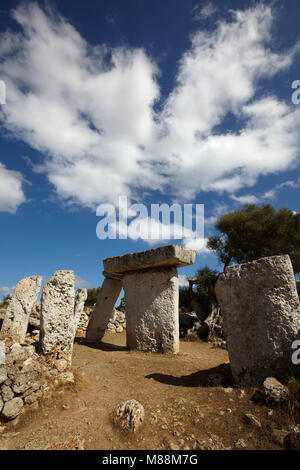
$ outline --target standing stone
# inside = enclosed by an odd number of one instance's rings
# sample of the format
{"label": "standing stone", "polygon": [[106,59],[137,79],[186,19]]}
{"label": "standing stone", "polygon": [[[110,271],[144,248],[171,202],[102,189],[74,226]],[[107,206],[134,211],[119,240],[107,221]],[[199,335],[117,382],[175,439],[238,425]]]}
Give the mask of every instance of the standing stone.
{"label": "standing stone", "polygon": [[239,383],[250,384],[261,384],[266,377],[273,376],[280,379],[288,374],[292,368],[291,356],[292,352],[291,345],[296,338],[300,329],[300,307],[292,265],[288,255],[264,258],[244,264],[227,267],[216,283],[215,291],[224,319],[224,327],[231,366],[234,379]]}
{"label": "standing stone", "polygon": [[84,305],[87,298],[87,289],[83,288],[79,288],[76,293],[75,296],[74,318],[75,320],[75,331],[77,328],[81,317],[84,312]]}
{"label": "standing stone", "polygon": [[29,317],[34,304],[40,291],[42,280],[42,276],[28,276],[19,281],[7,309],[6,315],[3,322],[1,331],[2,335],[11,337],[20,343],[24,342],[28,326]]}
{"label": "standing stone", "polygon": [[178,304],[179,298],[177,270],[174,266],[170,268],[165,268],[125,273],[123,279],[123,287],[125,291],[126,313],[126,322],[127,346],[131,349],[146,351],[170,353],[177,353],[179,350],[179,325]]}
{"label": "standing stone", "polygon": [[74,271],[56,271],[44,287],[41,302],[40,346],[41,350],[43,354],[54,354],[71,362],[74,339],[75,331],[75,323],[74,310],[75,302],[74,279]]}
{"label": "standing stone", "polygon": [[122,284],[120,280],[116,279],[105,278],[100,290],[97,300],[96,305],[90,317],[86,333],[86,340],[89,342],[96,342],[102,339],[105,333],[109,321],[113,315],[114,311],[114,306],[117,300],[121,290]]}
{"label": "standing stone", "polygon": [[4,341],[0,341],[0,367],[4,365],[5,365],[6,359],[6,352],[5,343]]}

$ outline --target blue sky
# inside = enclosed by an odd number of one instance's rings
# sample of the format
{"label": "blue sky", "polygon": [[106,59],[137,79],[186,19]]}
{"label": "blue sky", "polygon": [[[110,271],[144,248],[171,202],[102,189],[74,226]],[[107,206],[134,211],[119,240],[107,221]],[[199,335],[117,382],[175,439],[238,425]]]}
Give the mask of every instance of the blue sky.
{"label": "blue sky", "polygon": [[[102,283],[102,258],[174,242],[162,240],[151,244],[144,240],[98,240],[96,208],[103,203],[117,204],[120,195],[126,195],[131,203],[196,203],[205,205],[205,239],[214,233],[214,223],[217,217],[246,203],[272,203],[276,208],[287,207],[298,212],[300,189],[299,159],[300,153],[300,106],[292,103],[292,82],[300,79],[300,5],[297,0],[264,2],[242,1],[137,0],[20,2],[2,0],[0,10],[0,79],[6,83],[6,104],[0,106],[0,188],[1,252],[0,297],[9,292],[22,277],[32,274],[43,275],[46,280],[57,269],[75,269],[78,287],[94,287]],[[194,266],[179,270],[181,275],[192,275],[198,268],[207,264],[221,270],[216,258],[202,243]]]}

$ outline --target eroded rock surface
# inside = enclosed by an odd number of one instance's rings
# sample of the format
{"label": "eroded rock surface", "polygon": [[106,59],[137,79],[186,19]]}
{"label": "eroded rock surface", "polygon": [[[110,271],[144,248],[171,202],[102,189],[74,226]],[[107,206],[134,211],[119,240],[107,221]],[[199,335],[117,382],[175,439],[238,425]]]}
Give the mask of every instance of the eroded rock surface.
{"label": "eroded rock surface", "polygon": [[75,297],[74,315],[75,325],[76,330],[77,328],[80,320],[83,314],[84,309],[84,305],[87,298],[87,289],[83,288],[79,288],[76,292]]}
{"label": "eroded rock surface", "polygon": [[105,331],[114,312],[114,306],[117,300],[121,290],[122,284],[120,280],[105,278],[99,293],[97,300],[96,305],[90,317],[89,323],[87,328],[86,337],[87,342],[96,342],[102,339],[105,333]]}
{"label": "eroded rock surface", "polygon": [[249,263],[227,267],[216,283],[215,291],[221,308],[224,320],[224,327],[231,366],[234,378],[238,383],[253,384],[262,383],[266,377],[271,376],[279,378],[288,374],[292,368],[291,355],[291,345],[298,336],[300,328],[300,307],[292,265],[289,255],[263,258]]}
{"label": "eroded rock surface", "polygon": [[42,276],[29,276],[22,279],[17,285],[6,311],[1,330],[1,334],[5,337],[11,337],[20,342],[23,342],[25,338],[28,326],[29,318],[34,304],[40,291],[42,279]]}
{"label": "eroded rock surface", "polygon": [[139,429],[144,419],[144,408],[138,401],[134,400],[129,400],[119,405],[114,411],[112,418],[114,423],[118,425],[125,430],[129,430],[135,432]]}
{"label": "eroded rock surface", "polygon": [[74,279],[74,271],[56,271],[44,287],[41,302],[40,346],[41,350],[43,354],[55,354],[71,362],[75,332],[75,323],[74,310],[75,302]]}
{"label": "eroded rock surface", "polygon": [[179,328],[178,299],[179,298],[177,268],[164,268],[160,269],[124,273],[123,282],[123,287],[125,292],[126,310],[126,322],[127,346],[131,349],[136,349],[144,351],[171,353],[177,353],[179,349]]}

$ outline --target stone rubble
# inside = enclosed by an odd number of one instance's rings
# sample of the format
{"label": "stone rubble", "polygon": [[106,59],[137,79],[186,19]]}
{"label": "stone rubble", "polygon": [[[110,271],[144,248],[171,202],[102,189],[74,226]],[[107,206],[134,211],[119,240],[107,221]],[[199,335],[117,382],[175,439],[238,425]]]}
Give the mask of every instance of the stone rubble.
{"label": "stone rubble", "polygon": [[289,398],[289,392],[287,388],[279,382],[276,378],[272,377],[267,377],[263,383],[261,389],[257,389],[252,396],[251,399],[254,403],[263,403],[268,406],[272,406],[282,404],[287,402]]}
{"label": "stone rubble", "polygon": [[13,420],[19,416],[25,409],[36,408],[43,397],[59,386],[67,385],[74,382],[74,377],[71,371],[62,371],[55,363],[48,362],[47,358],[36,353],[35,349],[32,345],[16,343],[11,344],[11,340],[6,340],[5,349],[5,365],[0,366],[0,422]]}

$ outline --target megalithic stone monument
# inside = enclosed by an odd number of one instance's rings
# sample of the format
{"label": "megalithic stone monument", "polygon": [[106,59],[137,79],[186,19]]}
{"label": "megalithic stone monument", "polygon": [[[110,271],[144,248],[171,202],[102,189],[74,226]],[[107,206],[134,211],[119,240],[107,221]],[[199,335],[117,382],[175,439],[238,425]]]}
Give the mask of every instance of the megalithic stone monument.
{"label": "megalithic stone monument", "polygon": [[89,342],[96,342],[102,339],[103,337],[108,323],[113,314],[114,306],[116,302],[121,291],[122,285],[121,281],[116,279],[109,278],[105,278],[100,290],[97,300],[96,305],[91,315],[88,325],[86,333],[86,340]]}
{"label": "megalithic stone monument", "polygon": [[180,245],[170,245],[155,249],[109,258],[103,260],[105,280],[99,295],[95,309],[91,316],[86,337],[87,341],[99,341],[103,336],[107,325],[113,313],[114,306],[122,287],[125,291],[127,348],[145,351],[172,353],[177,353],[179,348],[178,281],[177,268],[193,264],[196,256],[196,251],[187,249]]}
{"label": "megalithic stone monument", "polygon": [[75,325],[75,317],[74,310],[75,302],[74,279],[74,272],[70,270],[61,270],[55,272],[45,285],[43,291],[41,301],[40,345],[40,350],[44,355],[53,354],[58,355],[58,358],[64,358],[71,364],[74,339],[76,330]]}
{"label": "megalithic stone monument", "polygon": [[28,326],[29,318],[31,312],[34,304],[36,301],[41,288],[42,278],[41,276],[28,276],[19,281],[15,288],[14,293],[7,309],[5,318],[2,325],[1,332],[3,336],[11,337],[16,341],[21,343],[24,342]]}
{"label": "megalithic stone monument", "polygon": [[289,255],[281,255],[262,258],[248,263],[227,267],[219,277],[215,287],[216,295],[221,308],[229,356],[233,377],[237,383],[245,385],[254,385],[261,384],[268,377],[285,378],[294,368],[291,358],[292,354],[292,344],[295,339],[299,339],[300,325],[300,306],[292,264]]}

